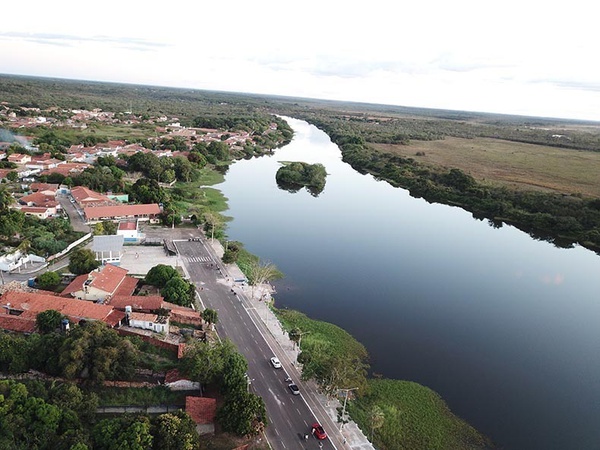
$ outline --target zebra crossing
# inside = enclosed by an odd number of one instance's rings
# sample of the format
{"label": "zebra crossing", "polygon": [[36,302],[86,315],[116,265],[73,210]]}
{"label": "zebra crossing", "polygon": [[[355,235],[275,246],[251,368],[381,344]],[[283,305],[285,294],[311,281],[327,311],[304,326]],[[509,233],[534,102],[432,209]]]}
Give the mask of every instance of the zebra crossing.
{"label": "zebra crossing", "polygon": [[207,256],[198,257],[196,256],[189,256],[191,257],[186,257],[186,260],[189,262],[194,262],[198,263],[207,262],[211,262],[211,258]]}

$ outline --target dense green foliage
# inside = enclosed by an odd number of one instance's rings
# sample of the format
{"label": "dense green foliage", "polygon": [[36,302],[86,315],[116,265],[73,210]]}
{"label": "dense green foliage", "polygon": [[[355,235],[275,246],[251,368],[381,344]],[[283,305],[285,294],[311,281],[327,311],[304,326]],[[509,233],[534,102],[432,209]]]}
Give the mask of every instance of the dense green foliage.
{"label": "dense green foliage", "polygon": [[169,265],[162,264],[158,264],[150,269],[146,275],[144,280],[148,284],[155,286],[159,288],[163,288],[167,283],[170,279],[180,276],[176,269]]}
{"label": "dense green foliage", "polygon": [[368,384],[368,389],[365,394],[348,403],[348,411],[367,436],[372,437],[372,441],[376,447],[382,450],[422,449],[439,450],[470,450],[492,448],[491,443],[467,423],[452,414],[443,400],[435,392],[424,386],[409,381],[371,379]]}
{"label": "dense green foliage", "polygon": [[94,270],[99,267],[101,263],[95,259],[95,254],[90,249],[84,248],[80,248],[73,251],[70,255],[69,266],[68,266],[71,273],[79,275],[88,273]]}
{"label": "dense green foliage", "polygon": [[335,396],[338,389],[351,388],[358,388],[359,395],[366,387],[366,380],[368,365],[368,355],[364,346],[343,329],[335,325],[326,322],[314,320],[297,311],[289,310],[274,309],[274,311],[292,338],[300,342],[301,352],[298,359],[303,364],[302,377],[306,379],[313,379],[317,381],[328,395]]}
{"label": "dense green foliage", "polygon": [[325,186],[327,174],[325,168],[322,164],[310,164],[302,162],[293,162],[285,164],[279,168],[276,174],[276,181],[279,187],[290,192],[296,192],[305,186],[309,193],[316,197],[322,192]]}
{"label": "dense green foliage", "polygon": [[217,383],[224,397],[224,401],[217,411],[217,419],[225,431],[230,431],[241,436],[251,436],[260,433],[267,424],[266,410],[262,398],[248,391],[247,362],[230,341],[226,340],[219,343],[211,343],[195,342],[187,347],[181,365],[183,371],[193,379],[203,384]]}
{"label": "dense green foliage", "polygon": [[43,273],[36,278],[37,283],[41,289],[52,289],[59,285],[61,281],[60,275],[56,272],[48,271]]}
{"label": "dense green foliage", "polygon": [[61,323],[64,317],[61,313],[55,310],[47,310],[39,313],[36,317],[36,329],[41,333],[49,333],[59,331],[61,326]]}

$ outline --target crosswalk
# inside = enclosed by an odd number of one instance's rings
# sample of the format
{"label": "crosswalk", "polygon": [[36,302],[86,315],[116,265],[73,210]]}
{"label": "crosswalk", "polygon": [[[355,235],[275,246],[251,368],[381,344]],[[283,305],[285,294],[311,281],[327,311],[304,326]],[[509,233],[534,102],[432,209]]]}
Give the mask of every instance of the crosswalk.
{"label": "crosswalk", "polygon": [[186,259],[188,262],[192,262],[201,263],[211,262],[211,260],[209,257],[205,256],[200,257],[194,256],[189,256],[191,257],[186,257]]}

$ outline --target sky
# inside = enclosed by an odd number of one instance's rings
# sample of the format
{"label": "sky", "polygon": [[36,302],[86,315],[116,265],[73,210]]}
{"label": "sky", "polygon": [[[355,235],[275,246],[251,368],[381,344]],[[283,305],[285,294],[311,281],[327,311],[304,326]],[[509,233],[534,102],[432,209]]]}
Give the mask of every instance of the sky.
{"label": "sky", "polygon": [[147,2],[131,0],[88,2],[66,0],[11,2],[3,5],[0,32],[0,73],[128,83],[363,102],[420,107],[593,120],[600,120],[600,64],[597,59],[598,28],[589,1],[552,2],[537,0],[506,0],[499,2],[476,0],[363,1],[315,0],[292,1],[258,0]]}

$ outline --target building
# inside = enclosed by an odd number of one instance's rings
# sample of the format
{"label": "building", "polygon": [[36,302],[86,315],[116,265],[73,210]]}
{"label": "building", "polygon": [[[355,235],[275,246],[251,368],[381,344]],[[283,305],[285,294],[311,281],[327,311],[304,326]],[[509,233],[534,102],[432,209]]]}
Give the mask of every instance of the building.
{"label": "building", "polygon": [[117,235],[123,236],[125,242],[137,242],[140,238],[138,226],[138,220],[131,220],[129,221],[123,221],[119,222],[117,231]]}
{"label": "building", "polygon": [[93,237],[92,250],[95,254],[95,259],[103,264],[110,264],[119,265],[123,254],[123,249],[124,237],[120,235],[99,235]]}
{"label": "building", "polygon": [[118,203],[118,202],[112,200],[108,197],[102,194],[96,192],[83,186],[78,186],[71,189],[71,194],[76,203],[82,208],[93,206],[97,206],[114,205]]}
{"label": "building", "polygon": [[127,310],[125,312],[128,323],[130,327],[154,331],[152,332],[167,334],[169,333],[169,321],[168,317],[162,316],[155,314],[149,313],[131,312]]}
{"label": "building", "polygon": [[137,286],[138,280],[135,278],[127,276],[128,270],[116,266],[112,264],[107,264],[87,274],[81,275],[74,279],[62,292],[61,296],[68,296],[83,300],[102,302],[115,295],[131,295]]}
{"label": "building", "polygon": [[[110,306],[52,295],[28,292],[6,291],[0,299],[0,315],[5,315],[11,317],[18,317],[22,321],[30,320],[35,322],[38,313],[48,310],[56,310],[65,316],[73,323],[78,323],[82,320],[97,320],[105,322],[110,327],[117,327],[125,317],[125,313],[117,310]],[[22,327],[26,327],[22,322]]]}
{"label": "building", "polygon": [[128,220],[148,221],[151,223],[158,223],[161,210],[158,204],[135,204],[133,205],[94,206],[83,208],[84,217],[87,223],[96,223],[100,221],[109,220],[113,221]]}

